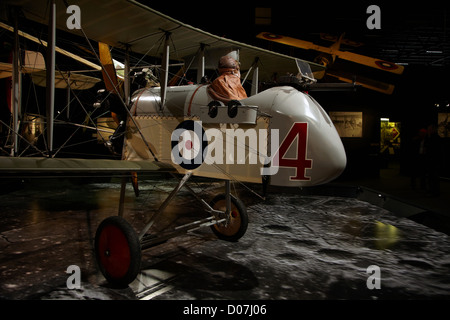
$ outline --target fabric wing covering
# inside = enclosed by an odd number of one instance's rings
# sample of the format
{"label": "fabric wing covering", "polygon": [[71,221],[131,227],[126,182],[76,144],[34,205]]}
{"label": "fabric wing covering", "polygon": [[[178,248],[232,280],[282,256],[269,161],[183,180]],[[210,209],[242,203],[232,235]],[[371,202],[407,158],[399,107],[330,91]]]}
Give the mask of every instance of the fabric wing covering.
{"label": "fabric wing covering", "polygon": [[[167,32],[171,35],[170,59],[189,63],[188,59],[193,57],[198,51],[201,45],[205,46],[206,55],[208,51],[230,51],[238,49],[241,65],[241,70],[248,70],[257,57],[264,68],[260,68],[260,80],[267,80],[275,73],[282,75],[289,73],[297,74],[296,58],[263,49],[214,35],[183,23],[133,0],[100,0],[94,1],[83,0],[75,2],[81,12],[81,24],[82,30],[67,28],[66,22],[70,15],[66,12],[67,8],[62,2],[57,1],[56,10],[56,20],[57,28],[65,31],[69,31],[82,37],[84,33],[89,39],[107,44],[116,48],[123,48],[128,45],[133,52],[157,57],[161,42]],[[14,5],[21,6],[26,18],[48,25],[48,0],[19,0],[13,1]],[[313,72],[322,70],[323,66],[308,61]]]}

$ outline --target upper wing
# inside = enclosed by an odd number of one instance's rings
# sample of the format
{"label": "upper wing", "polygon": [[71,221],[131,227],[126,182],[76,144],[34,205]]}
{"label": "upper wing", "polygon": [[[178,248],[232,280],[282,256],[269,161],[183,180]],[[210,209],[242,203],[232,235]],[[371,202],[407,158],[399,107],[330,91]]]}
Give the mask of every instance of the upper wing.
{"label": "upper wing", "polygon": [[[38,85],[45,87],[46,85],[46,75],[44,58],[41,53],[37,52],[24,50],[22,54],[21,72],[31,74],[32,82]],[[57,71],[55,74],[55,88],[66,88],[70,85],[71,88],[77,90],[85,90],[93,87],[100,79],[80,74],[67,72],[68,71]],[[11,77],[13,72],[13,67],[11,63],[0,62],[0,79],[3,78]],[[0,23],[0,27],[9,26]]]}
{"label": "upper wing", "polygon": [[319,51],[320,52],[326,53],[331,55],[335,55],[340,58],[346,60],[367,66],[390,72],[397,74],[403,74],[404,67],[391,62],[385,61],[378,59],[346,51],[341,51],[334,48],[333,46],[329,47],[325,47],[317,45],[311,42],[289,37],[278,35],[270,34],[272,33],[263,32],[259,34],[258,33],[257,37],[263,39],[299,48],[303,49]]}
{"label": "upper wing", "polygon": [[[40,71],[45,69],[45,62],[43,57],[41,53],[33,51],[23,50],[21,53],[20,59],[22,60],[21,67],[21,73],[31,73]],[[0,79],[2,78],[11,77],[13,72],[12,63],[8,63],[0,62]],[[0,27],[3,27],[4,24],[0,22]]]}
{"label": "upper wing", "polygon": [[[76,90],[84,90],[92,88],[95,84],[101,81],[99,78],[92,77],[81,74],[73,73],[65,71],[56,71],[55,74],[55,88],[66,89],[70,84],[70,88]],[[37,72],[31,73],[31,77],[33,82],[37,85],[44,87],[46,86],[46,70]]]}
{"label": "upper wing", "polygon": [[[174,47],[170,53],[170,58],[176,60],[196,54],[200,46],[204,45],[206,51],[221,50],[234,50],[239,49],[240,61],[242,70],[249,69],[257,56],[264,68],[260,72],[260,77],[266,74],[293,72],[297,72],[295,58],[217,36],[181,22],[159,12],[133,0],[101,0],[95,1],[81,0],[76,2],[81,12],[81,30],[67,30],[66,21],[70,16],[66,11],[66,7],[59,2],[57,4],[56,24],[57,28],[81,35],[85,34],[88,38],[117,48],[128,46],[133,52],[157,56],[162,37],[168,32],[171,36]],[[27,18],[47,24],[47,0],[17,0],[13,4],[21,6]],[[312,72],[324,69],[321,65],[309,62]]]}

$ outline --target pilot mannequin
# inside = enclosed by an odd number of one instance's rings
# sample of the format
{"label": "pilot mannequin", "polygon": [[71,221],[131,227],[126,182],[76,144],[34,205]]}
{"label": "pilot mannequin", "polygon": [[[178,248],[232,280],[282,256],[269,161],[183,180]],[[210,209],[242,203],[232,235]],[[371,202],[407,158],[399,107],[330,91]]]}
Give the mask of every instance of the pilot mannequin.
{"label": "pilot mannequin", "polygon": [[221,101],[225,104],[232,100],[239,100],[247,98],[247,94],[241,84],[240,79],[240,70],[239,63],[233,58],[229,56],[224,56],[220,58],[218,67],[219,71],[219,77],[215,79],[212,83],[208,88],[208,92],[213,99],[216,100]]}

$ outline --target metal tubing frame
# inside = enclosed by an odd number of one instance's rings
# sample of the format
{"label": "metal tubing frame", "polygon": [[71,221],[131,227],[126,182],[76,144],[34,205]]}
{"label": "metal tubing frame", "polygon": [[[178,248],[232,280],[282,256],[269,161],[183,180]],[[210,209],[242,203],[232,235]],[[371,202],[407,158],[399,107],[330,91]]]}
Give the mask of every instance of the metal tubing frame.
{"label": "metal tubing frame", "polygon": [[[200,198],[190,186],[186,184],[185,187],[196,199],[199,203],[203,205],[204,208],[207,212],[217,216],[217,218],[219,214],[224,213],[218,210],[214,210],[204,199]],[[176,178],[175,174],[171,173],[172,177]]]}
{"label": "metal tubing frame", "polygon": [[119,209],[118,216],[123,217],[124,207],[125,194],[127,179],[128,179],[127,177],[123,177],[121,183],[121,187],[119,205]]}
{"label": "metal tubing frame", "polygon": [[[160,206],[141,231],[138,237],[141,244],[142,249],[148,248],[165,241],[180,234],[193,231],[203,227],[211,226],[216,224],[223,223],[227,224],[229,222],[231,209],[231,189],[229,180],[225,180],[226,200],[226,204],[225,219],[219,216],[225,213],[221,211],[213,209],[204,199],[202,199],[186,184],[192,175],[192,172],[187,172]],[[163,233],[162,235],[153,237],[146,234],[151,227],[164,211],[172,200],[183,186],[202,204],[206,212],[210,213],[212,216],[176,227],[172,231]],[[119,209],[118,215],[123,217],[125,193],[127,178],[123,176],[121,187]],[[173,173],[172,176],[176,177]]]}
{"label": "metal tubing frame", "polygon": [[230,181],[228,180],[225,181],[225,185],[226,203],[226,211],[225,213],[227,217],[230,215],[231,211],[231,192]]}
{"label": "metal tubing frame", "polygon": [[[183,185],[204,207],[207,212],[211,214],[211,216],[203,219],[187,223],[183,225],[175,227],[173,231],[165,232],[158,236],[147,235],[146,233],[150,227],[146,228],[145,232],[141,232],[139,239],[141,242],[141,249],[143,250],[152,247],[161,243],[178,235],[197,230],[204,227],[207,227],[221,223],[229,224],[231,208],[231,194],[230,181],[226,179],[225,184],[227,207],[225,214],[225,218],[219,218],[224,212],[212,208],[206,201],[202,199],[184,182],[180,181],[178,185],[165,201],[166,202],[170,201],[175,196],[174,191],[180,189]],[[160,210],[157,215],[153,216],[152,218],[151,225],[159,216]],[[173,173],[172,176],[176,176]]]}
{"label": "metal tubing frame", "polygon": [[198,60],[197,80],[197,83],[201,83],[201,79],[204,77],[205,73],[205,44],[201,43],[200,46]]}
{"label": "metal tubing frame", "polygon": [[207,218],[182,225],[174,228],[173,231],[166,232],[158,236],[153,237],[150,235],[146,234],[140,239],[141,243],[141,249],[143,250],[151,247],[161,243],[176,236],[190,232],[194,231],[200,228],[214,225],[218,223],[225,222],[226,218],[218,220],[212,216]]}
{"label": "metal tubing frame", "polygon": [[192,176],[192,172],[187,172],[179,182],[178,184],[164,201],[159,208],[156,213],[152,216],[150,220],[145,226],[139,235],[139,240],[143,240],[142,239],[148,230],[149,230],[156,220],[163,212],[170,202],[189,179]]}
{"label": "metal tubing frame", "polygon": [[[141,249],[145,249],[161,243],[176,236],[187,232],[191,232],[200,228],[210,226],[221,223],[227,224],[229,222],[231,209],[231,189],[229,180],[225,180],[226,198],[226,205],[225,218],[219,216],[225,213],[214,209],[206,202],[202,199],[186,184],[192,175],[192,172],[187,172],[160,206],[154,215],[149,220],[141,231],[138,237],[141,244]],[[161,215],[175,196],[183,186],[201,203],[206,211],[212,215],[206,218],[175,227],[173,231],[165,232],[158,236],[151,236],[146,234],[155,222]],[[125,184],[125,178],[122,183],[119,213],[121,217],[123,214],[123,207]]]}
{"label": "metal tubing frame", "polygon": [[17,156],[18,152],[18,144],[19,138],[18,134],[19,130],[19,115],[21,107],[21,83],[20,60],[19,36],[18,29],[18,9],[14,7],[14,46],[13,50],[12,73],[12,96],[11,94],[12,101],[11,106],[12,110],[13,124],[13,148],[10,153],[14,156]]}
{"label": "metal tubing frame", "polygon": [[[200,228],[215,225],[221,223],[228,224],[230,219],[231,205],[231,189],[229,180],[225,180],[226,197],[227,207],[225,213],[225,218],[220,218],[220,215],[224,214],[224,212],[214,209],[194,192],[186,183],[189,178],[185,176],[179,182],[177,186],[166,199],[157,212],[151,219],[139,236],[139,239],[141,243],[141,249],[143,250],[162,243],[167,240],[181,234],[194,231]],[[173,231],[165,232],[158,236],[147,235],[146,233],[150,228],[176,194],[183,186],[203,205],[206,211],[212,215],[206,218],[175,227]]]}
{"label": "metal tubing frame", "polygon": [[125,59],[124,64],[125,69],[124,70],[124,93],[125,105],[129,105],[131,101],[130,74],[130,54],[129,56],[130,46],[126,45]]}
{"label": "metal tubing frame", "polygon": [[163,57],[162,61],[161,80],[161,84],[160,93],[161,103],[160,110],[162,111],[165,105],[166,99],[168,81],[169,63],[170,48],[169,44],[170,36],[171,36],[170,32],[166,32],[164,47]]}
{"label": "metal tubing frame", "polygon": [[46,81],[47,91],[46,96],[47,126],[48,152],[50,157],[53,152],[53,133],[54,115],[55,93],[55,52],[56,30],[56,1],[52,0],[50,5],[49,24],[48,28],[49,32],[48,38],[47,56],[46,65],[47,63],[46,77]]}

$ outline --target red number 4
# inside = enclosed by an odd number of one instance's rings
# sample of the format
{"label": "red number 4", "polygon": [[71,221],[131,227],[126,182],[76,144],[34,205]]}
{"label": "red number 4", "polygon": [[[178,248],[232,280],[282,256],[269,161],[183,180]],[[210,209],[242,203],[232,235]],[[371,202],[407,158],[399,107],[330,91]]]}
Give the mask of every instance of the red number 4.
{"label": "red number 4", "polygon": [[[295,176],[290,176],[290,180],[304,180],[308,181],[311,179],[309,176],[305,176],[305,171],[312,168],[312,159],[306,159],[307,147],[308,125],[307,123],[294,123],[283,141],[280,146],[276,154],[279,158],[278,159],[279,167],[284,167],[295,168],[296,172]],[[297,137],[297,159],[289,158],[285,158],[286,153],[290,148]]]}

